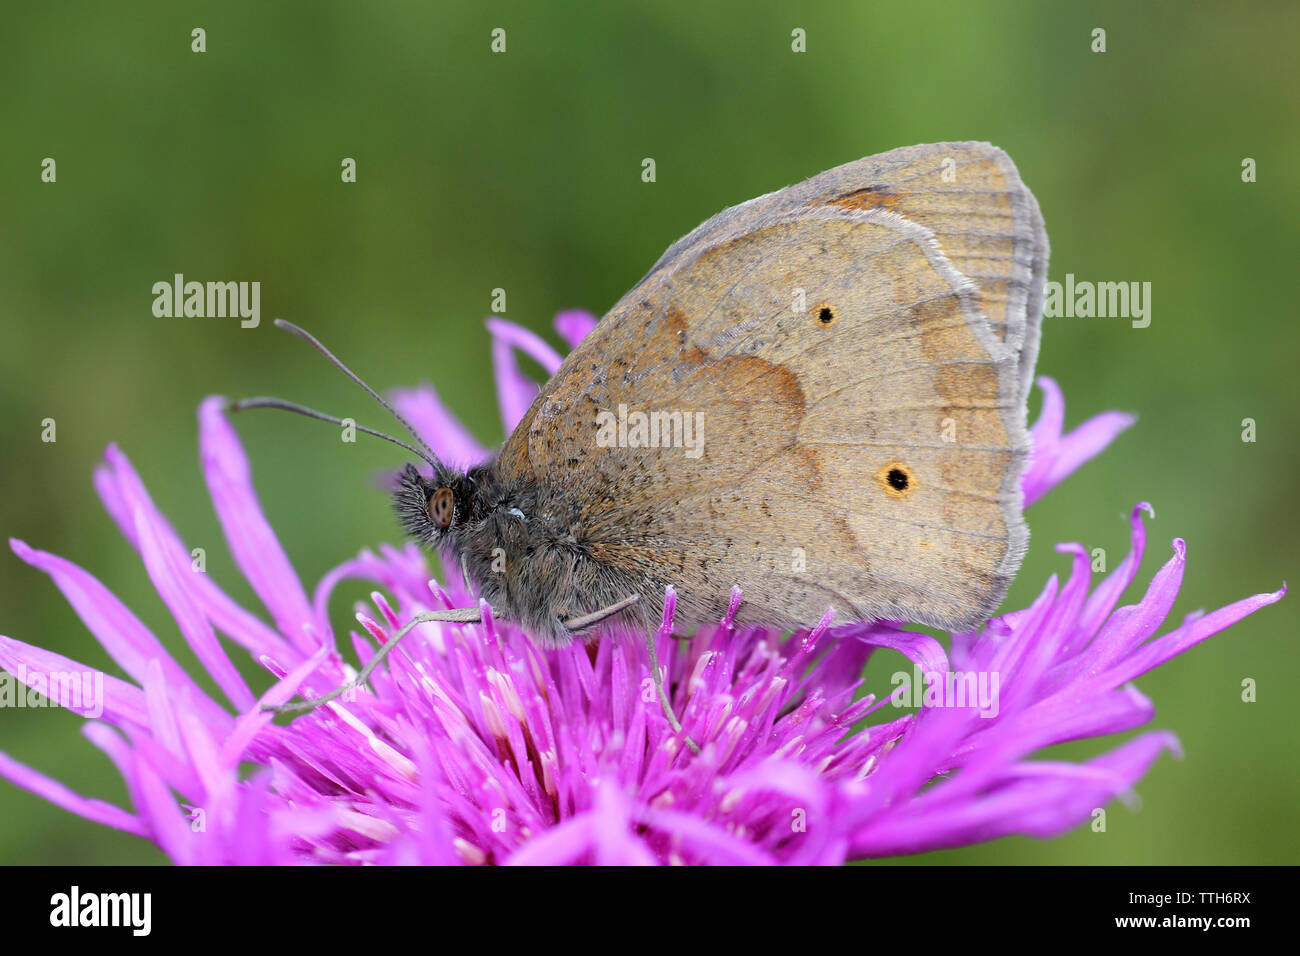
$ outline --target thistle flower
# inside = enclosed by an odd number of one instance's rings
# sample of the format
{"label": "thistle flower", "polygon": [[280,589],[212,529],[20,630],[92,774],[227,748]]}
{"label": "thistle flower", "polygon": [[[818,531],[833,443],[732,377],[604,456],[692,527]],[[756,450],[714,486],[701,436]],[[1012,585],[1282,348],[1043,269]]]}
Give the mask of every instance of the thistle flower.
{"label": "thistle flower", "polygon": [[[363,664],[413,614],[475,602],[456,580],[431,581],[424,557],[413,545],[366,550],[328,573],[308,596],[259,507],[246,457],[216,397],[199,407],[201,467],[234,561],[264,604],[270,623],[236,604],[207,574],[192,572],[187,546],[155,506],[124,453],[110,446],[94,486],[225,701],[207,695],[131,611],[88,572],[62,558],[11,541],[19,558],[49,575],[126,678],[108,675],[38,647],[0,636],[0,666],[43,693],[52,674],[102,673],[102,699],[63,701],[88,718],[83,732],[121,771],[133,806],[128,810],[82,796],[0,752],[0,775],[81,816],[154,841],[176,863],[642,863],[825,864],[962,845],[1016,833],[1047,837],[1067,831],[1115,796],[1126,797],[1159,753],[1178,746],[1169,732],[1149,731],[1083,764],[1027,759],[1048,744],[1132,730],[1150,721],[1153,707],[1131,681],[1283,595],[1285,588],[1195,616],[1156,638],[1181,584],[1186,548],[1180,539],[1137,605],[1116,607],[1135,575],[1146,545],[1142,503],[1131,512],[1131,553],[1099,583],[1081,546],[1060,546],[1073,565],[1064,584],[1053,575],[1031,606],[993,618],[977,633],[953,634],[949,652],[934,638],[886,624],[835,626],[829,614],[815,629],[790,636],[732,624],[743,595],[735,592],[726,618],[685,643],[671,637],[675,595],[668,590],[656,643],[685,732],[703,748],[696,756],[671,731],[654,694],[643,646],[629,641],[541,652],[519,629],[484,612],[482,624],[424,624],[391,655],[367,688],[280,725],[261,707],[329,691],[354,673],[338,651],[326,610],[332,590],[345,577],[376,585],[349,641]],[[1040,378],[1044,402],[1024,483],[1026,502],[1040,498],[1131,424],[1129,416],[1108,412],[1063,435],[1063,399],[1054,381]],[[522,415],[537,389],[514,364],[520,349],[554,372],[561,359],[540,337],[493,319],[494,367],[507,432]],[[394,393],[397,406],[445,461],[469,464],[488,454],[425,387]],[[867,658],[884,648],[903,654],[923,679],[881,698],[863,692]],[[251,654],[274,678],[260,695],[245,683],[226,652],[230,642]],[[996,700],[952,700],[968,675],[996,676]],[[556,330],[573,346],[595,323],[585,312],[560,314]],[[926,698],[914,713],[890,706],[923,686]]]}

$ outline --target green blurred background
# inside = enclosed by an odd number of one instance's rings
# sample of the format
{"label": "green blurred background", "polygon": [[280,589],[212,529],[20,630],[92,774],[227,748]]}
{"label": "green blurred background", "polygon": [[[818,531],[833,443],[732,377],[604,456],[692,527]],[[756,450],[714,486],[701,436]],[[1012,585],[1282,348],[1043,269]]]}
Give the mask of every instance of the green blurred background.
{"label": "green blurred background", "polygon": [[[0,530],[88,567],[144,619],[187,666],[195,663],[140,566],[92,493],[91,470],[109,441],[121,444],[189,545],[207,547],[209,572],[237,598],[258,607],[225,550],[196,462],[195,407],[206,394],[277,394],[384,425],[309,349],[269,325],[279,315],[310,327],[379,388],[430,380],[483,441],[502,440],[483,322],[494,287],[507,289],[507,316],[558,343],[549,322],[563,307],[605,312],[674,239],[720,209],[870,153],[919,142],[980,138],[1007,148],[1041,203],[1052,244],[1051,278],[1151,281],[1154,321],[1144,330],[1117,319],[1048,319],[1038,368],[1063,384],[1069,425],[1110,407],[1139,413],[1138,426],[1030,512],[1034,544],[1008,603],[1024,604],[1069,563],[1052,549],[1061,540],[1107,549],[1112,567],[1127,550],[1126,511],[1143,498],[1157,508],[1141,583],[1167,558],[1175,535],[1190,545],[1185,585],[1171,620],[1295,580],[1297,386],[1296,257],[1300,247],[1295,5],[1006,3],[836,3],[785,10],[755,3],[592,5],[266,2],[13,5],[0,36],[3,206],[0,210]],[[1186,759],[1162,758],[1140,785],[1140,811],[1112,805],[1106,834],[1083,829],[1050,843],[1018,838],[916,859],[960,863],[1278,863],[1297,861],[1296,597],[1288,598],[1138,682],[1158,707],[1155,725],[1180,734]],[[373,475],[403,457],[381,443],[340,444],[333,428],[271,413],[239,420],[263,504],[305,582],[397,531]],[[22,863],[162,862],[152,845],[76,818],[0,783],[0,861]],[[63,711],[0,710],[0,749],[87,794],[130,805],[116,772]],[[5,550],[0,556],[0,632],[102,667],[110,663],[47,578]],[[155,319],[151,285],[178,272],[199,280],[260,280],[263,325],[244,331],[234,319]],[[343,628],[360,587],[335,597],[332,611]],[[342,158],[357,159],[358,183],[340,183]],[[507,53],[488,51],[492,28],[507,30]],[[57,159],[57,184],[40,182],[42,158]],[[57,444],[39,440],[43,418],[57,419]],[[1258,161],[1258,183],[1241,182],[1242,158]],[[1258,680],[1258,702],[1241,702],[1242,679]],[[192,28],[206,29],[207,53],[191,53]],[[1119,741],[1068,747],[1077,760]],[[656,159],[657,182],[641,182],[642,158]],[[806,30],[807,53],[791,52],[792,29]],[[1107,52],[1090,52],[1095,27],[1107,30]],[[1241,442],[1246,417],[1257,420],[1258,442]]]}

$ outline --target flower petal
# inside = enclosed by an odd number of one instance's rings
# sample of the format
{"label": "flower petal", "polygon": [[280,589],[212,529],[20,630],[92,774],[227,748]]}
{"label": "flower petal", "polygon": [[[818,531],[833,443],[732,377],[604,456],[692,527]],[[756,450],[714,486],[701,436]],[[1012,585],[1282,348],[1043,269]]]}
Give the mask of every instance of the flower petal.
{"label": "flower petal", "polygon": [[150,836],[149,828],[137,817],[118,807],[93,798],[87,798],[75,793],[58,782],[0,752],[0,776],[14,784],[78,816],[145,838]]}
{"label": "flower petal", "polygon": [[204,399],[199,412],[201,459],[208,488],[226,539],[236,564],[273,617],[281,633],[304,654],[312,654],[317,644],[304,630],[309,626],[317,627],[324,634],[330,634],[327,622],[316,621],[302,585],[262,512],[251,482],[251,470],[241,444],[225,416],[226,401],[217,395]]}
{"label": "flower petal", "polygon": [[572,350],[594,329],[597,323],[596,317],[586,310],[577,309],[560,312],[555,318],[553,323],[556,330]]}
{"label": "flower petal", "polygon": [[[200,610],[191,593],[191,579],[199,573],[187,569],[180,571],[175,565],[175,555],[168,553],[144,510],[138,507],[135,512],[135,525],[142,556],[153,584],[175,619],[182,634],[200,662],[237,709],[242,710],[252,705],[254,696],[220,644],[207,618]],[[194,689],[191,693],[210,701],[206,694]]]}
{"label": "flower petal", "polygon": [[[123,603],[94,577],[76,565],[55,555],[33,549],[21,541],[11,538],[10,543],[16,555],[30,565],[48,574],[86,626],[117,664],[132,678],[142,683],[149,660],[158,660],[169,683],[178,688],[188,686],[199,692],[198,687],[155,637]],[[220,720],[221,710],[213,703],[210,717]]]}
{"label": "flower petal", "polygon": [[440,460],[449,465],[466,468],[484,462],[489,456],[489,451],[479,443],[441,401],[432,385],[424,384],[414,388],[391,390],[390,397],[393,405],[413,426],[421,439],[432,449]]}
{"label": "flower petal", "polygon": [[[139,551],[134,519],[136,508],[143,509],[164,547],[182,566],[194,556],[155,505],[127,457],[113,444],[105,452],[105,464],[96,469],[94,479],[96,489],[119,529],[135,549]],[[264,623],[228,597],[205,573],[191,581],[193,593],[204,613],[223,634],[257,656],[266,655],[287,662],[300,659],[301,655]]]}
{"label": "flower petal", "polygon": [[1043,393],[1043,404],[1040,416],[1031,429],[1031,447],[1030,462],[1022,481],[1025,507],[1033,504],[1082,465],[1105,449],[1118,435],[1136,422],[1135,416],[1119,412],[1106,412],[1086,421],[1066,435],[1062,435],[1064,416],[1064,400],[1058,384],[1050,377],[1040,376],[1036,381]]}
{"label": "flower petal", "polygon": [[[51,675],[88,675],[96,685],[102,677],[102,692],[98,686],[88,694],[83,691],[80,705],[73,702],[66,708],[85,717],[103,719],[120,727],[132,722],[140,727],[148,727],[150,722],[142,691],[137,687],[65,657],[0,635],[0,667],[30,687],[39,682],[50,690]],[[85,699],[96,691],[100,692],[102,700],[90,702]],[[61,706],[65,703],[56,694],[51,700]],[[42,696],[47,696],[39,685],[34,688]]]}
{"label": "flower petal", "polygon": [[539,392],[539,386],[521,372],[514,357],[514,350],[519,349],[539,363],[549,375],[553,375],[562,362],[561,357],[535,333],[513,323],[498,318],[489,318],[486,325],[492,336],[492,354],[500,407],[506,435],[511,434]]}

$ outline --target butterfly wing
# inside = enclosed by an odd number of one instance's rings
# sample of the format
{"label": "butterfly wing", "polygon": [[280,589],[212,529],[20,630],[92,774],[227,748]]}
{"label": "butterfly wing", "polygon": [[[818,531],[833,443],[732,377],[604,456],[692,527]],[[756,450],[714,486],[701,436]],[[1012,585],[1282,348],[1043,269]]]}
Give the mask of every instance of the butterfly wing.
{"label": "butterfly wing", "polygon": [[[825,201],[873,184],[829,181],[823,176],[724,213],[680,241],[569,356],[505,445],[497,464],[503,479],[525,479],[579,506],[569,529],[586,553],[652,597],[668,583],[679,591],[679,620],[699,624],[723,613],[732,584],[745,590],[741,620],[791,627],[812,625],[832,605],[843,618],[911,620],[950,628],[969,627],[995,609],[1019,563],[1026,543],[1019,484],[1027,443],[1024,427],[1022,345],[1005,342],[982,311],[982,289],[953,266],[936,232],[887,207]],[[979,236],[979,214],[966,211],[961,236]],[[943,205],[916,198],[916,209]]]}
{"label": "butterfly wing", "polygon": [[680,257],[692,246],[781,213],[825,205],[857,210],[882,209],[896,213],[933,231],[952,267],[979,285],[982,310],[993,332],[1020,357],[1022,390],[1027,395],[1037,351],[1049,252],[1049,246],[1037,200],[1023,183],[1012,160],[1004,151],[985,142],[955,142],[904,147],[836,167],[798,184],[736,206],[711,219],[670,247],[650,273]]}

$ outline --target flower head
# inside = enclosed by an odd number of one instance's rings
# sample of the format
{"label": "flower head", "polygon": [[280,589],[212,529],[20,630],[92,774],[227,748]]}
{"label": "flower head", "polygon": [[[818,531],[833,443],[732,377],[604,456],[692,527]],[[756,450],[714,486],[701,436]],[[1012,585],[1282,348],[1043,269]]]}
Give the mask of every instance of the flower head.
{"label": "flower head", "polygon": [[[948,651],[933,637],[888,625],[836,624],[829,615],[814,629],[791,636],[732,624],[743,595],[735,591],[727,617],[685,642],[671,637],[675,595],[668,589],[656,644],[684,730],[703,750],[693,755],[669,726],[652,689],[644,646],[610,641],[546,651],[483,605],[482,624],[425,623],[389,656],[367,688],[282,724],[261,708],[327,692],[355,673],[339,652],[326,609],[334,586],[347,577],[376,586],[348,641],[363,664],[414,614],[476,602],[456,580],[434,581],[415,546],[362,551],[305,591],[257,502],[247,458],[216,397],[199,408],[201,467],[230,550],[266,610],[269,622],[236,604],[207,574],[193,572],[188,549],[152,501],[124,453],[109,447],[95,487],[221,695],[209,697],[132,612],[88,572],[58,557],[12,541],[17,557],[49,574],[124,676],[117,678],[30,644],[0,636],[0,666],[42,694],[54,688],[50,675],[92,673],[102,682],[98,697],[60,700],[88,718],[83,732],[117,766],[128,786],[132,810],[87,798],[0,753],[0,775],[86,818],[150,839],[178,863],[829,863],[961,845],[1015,833],[1046,837],[1068,830],[1114,796],[1126,796],[1158,754],[1177,745],[1169,732],[1147,732],[1083,764],[1028,759],[1053,743],[1132,730],[1150,721],[1153,707],[1131,681],[1285,593],[1262,594],[1187,620],[1157,637],[1180,586],[1186,550],[1181,539],[1136,605],[1118,607],[1146,548],[1142,504],[1131,513],[1132,550],[1116,570],[1097,582],[1080,545],[1061,546],[1072,567],[1063,584],[1053,577],[1030,607],[993,617],[978,633],[954,634]],[[1130,417],[1108,412],[1063,435],[1063,400],[1054,381],[1040,379],[1045,398],[1023,491],[1035,501],[1130,425]],[[523,414],[537,389],[514,364],[518,348],[553,373],[561,358],[535,334],[493,319],[494,363],[507,432]],[[425,387],[395,392],[394,402],[444,461],[469,465],[488,455]],[[906,656],[918,678],[878,698],[862,685],[866,660],[883,649]],[[272,677],[264,690],[249,688],[227,654],[231,643],[253,656]],[[573,346],[595,323],[585,312],[559,315],[556,329]],[[898,709],[910,694],[919,710]]]}

